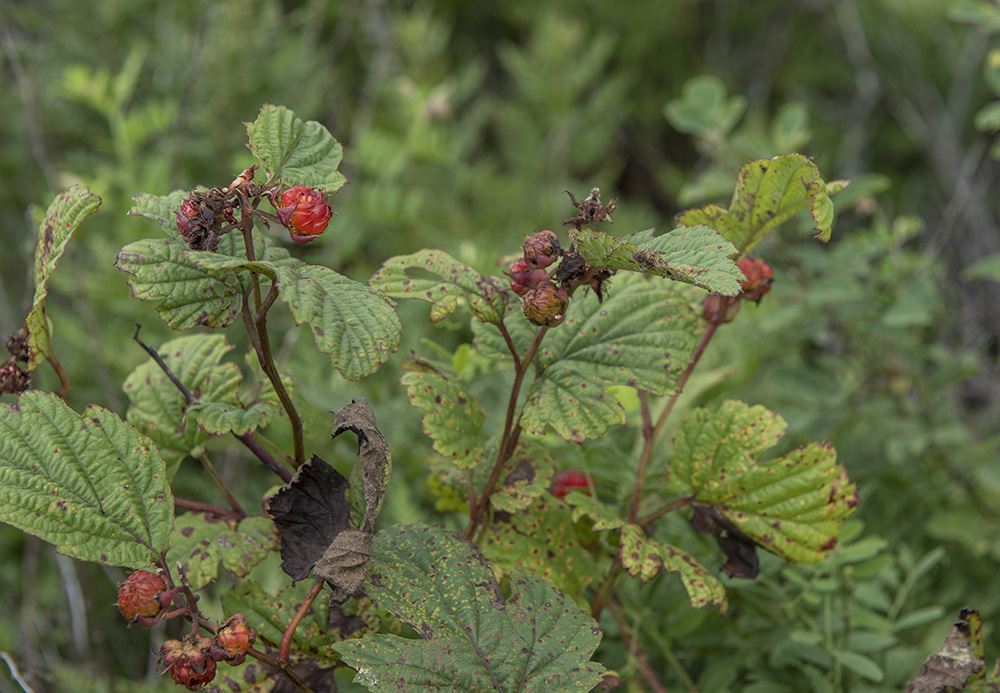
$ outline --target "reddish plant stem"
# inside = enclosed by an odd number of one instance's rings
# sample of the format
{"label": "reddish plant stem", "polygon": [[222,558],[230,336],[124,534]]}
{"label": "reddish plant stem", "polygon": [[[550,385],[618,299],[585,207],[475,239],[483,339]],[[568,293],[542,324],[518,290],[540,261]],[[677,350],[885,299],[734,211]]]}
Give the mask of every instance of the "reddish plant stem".
{"label": "reddish plant stem", "polygon": [[286,629],[281,641],[279,649],[279,660],[287,663],[295,630],[299,624],[304,618],[310,608],[322,590],[326,581],[322,578],[317,578],[302,604],[299,608]]}
{"label": "reddish plant stem", "polygon": [[641,432],[643,439],[643,444],[636,476],[636,480],[629,512],[628,523],[634,524],[638,515],[639,507],[641,500],[641,493],[654,445],[654,433],[647,393],[642,390],[637,390],[640,405],[642,420],[642,427]]}
{"label": "reddish plant stem", "polygon": [[[498,449],[497,459],[488,478],[480,500],[474,507],[470,507],[470,519],[464,534],[465,540],[471,540],[475,533],[491,495],[498,481],[505,464],[511,457],[520,432],[520,427],[515,425],[518,396],[526,373],[548,329],[543,326],[537,332],[535,338],[515,372],[515,377],[508,404],[503,434]],[[513,354],[513,342],[508,342]]]}
{"label": "reddish plant stem", "polygon": [[692,373],[695,367],[704,353],[705,349],[721,323],[714,323],[709,324],[700,344],[697,348],[692,360],[678,382],[677,389],[660,415],[654,428],[652,437],[654,441],[659,436],[666,421],[669,416]]}
{"label": "reddish plant stem", "polygon": [[287,469],[267,450],[262,445],[252,432],[235,436],[239,441],[258,457],[262,462],[282,479],[286,484],[291,482],[292,477],[292,473]]}
{"label": "reddish plant stem", "polygon": [[174,496],[174,507],[194,512],[210,514],[225,518],[242,519],[245,515],[232,510],[213,505],[181,498]]}
{"label": "reddish plant stem", "polygon": [[68,374],[54,353],[50,353],[45,357],[58,376],[60,382],[60,386],[58,394],[59,398],[65,402],[67,394],[71,387]]}
{"label": "reddish plant stem", "polygon": [[647,527],[658,519],[675,510],[692,504],[695,498],[694,496],[687,496],[673,501],[644,517],[637,520],[636,524],[644,528]]}

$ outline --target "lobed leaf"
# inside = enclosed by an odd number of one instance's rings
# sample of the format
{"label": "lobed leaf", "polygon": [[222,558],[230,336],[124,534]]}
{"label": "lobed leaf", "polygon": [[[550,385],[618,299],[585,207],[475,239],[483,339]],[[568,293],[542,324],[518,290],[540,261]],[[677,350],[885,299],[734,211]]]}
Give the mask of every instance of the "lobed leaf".
{"label": "lobed leaf", "polygon": [[246,124],[249,147],[260,163],[269,182],[280,176],[288,186],[301,184],[327,192],[338,191],[348,180],[337,170],[343,156],[343,147],[323,125],[315,121],[303,121],[286,107],[265,104],[254,122]]}
{"label": "lobed leaf", "polygon": [[536,358],[541,374],[529,389],[521,420],[522,427],[529,432],[542,433],[549,425],[565,439],[578,442],[601,435],[609,426],[625,422],[624,410],[606,386],[624,385],[657,394],[672,392],[693,355],[698,321],[687,300],[663,282],[651,282],[642,277],[621,277],[612,288],[611,295],[602,303],[592,294],[573,299],[563,324],[549,332]]}
{"label": "lobed leaf", "polygon": [[112,412],[92,404],[78,415],[54,394],[37,391],[23,392],[14,404],[0,406],[0,520],[55,545],[58,551],[68,556],[115,566],[147,568],[166,547],[173,518],[173,500],[163,461],[152,442]]}
{"label": "lobed leaf", "polygon": [[505,600],[493,573],[475,547],[443,529],[411,524],[384,530],[375,537],[367,590],[374,601],[414,627],[425,640],[410,640],[390,635],[373,635],[332,645],[358,673],[356,680],[373,690],[424,691],[590,691],[601,679],[603,667],[589,661],[601,637],[595,621],[577,609],[572,600],[539,577],[523,571],[515,571],[510,578],[512,595]]}
{"label": "lobed leaf", "polygon": [[422,422],[424,433],[433,440],[433,450],[450,459],[457,466],[466,470],[485,464],[485,438],[481,429],[487,415],[475,398],[469,394],[453,374],[447,373],[422,360],[412,360],[403,366],[407,371],[399,381],[406,388],[410,403],[425,412]]}
{"label": "lobed leaf", "polygon": [[185,199],[190,195],[192,191],[176,190],[166,195],[154,195],[147,193],[140,193],[132,197],[134,203],[133,207],[128,211],[128,215],[140,216],[155,221],[169,238],[174,239],[180,238],[176,215]]}
{"label": "lobed leaf", "polygon": [[101,198],[93,194],[86,186],[74,185],[58,195],[49,207],[39,228],[34,255],[33,275],[35,290],[31,308],[25,321],[25,327],[28,333],[29,354],[26,371],[33,371],[43,359],[52,354],[51,336],[45,314],[45,299],[47,295],[47,283],[75,230],[84,219],[95,212],[102,202]]}
{"label": "lobed leaf", "polygon": [[694,285],[716,293],[733,296],[741,292],[739,282],[746,277],[731,259],[737,252],[736,248],[711,227],[701,225],[688,227],[682,226],[653,239],[653,229],[633,234],[627,239],[613,236],[603,231],[583,230],[571,230],[570,235],[579,252],[593,266],[650,274]]}
{"label": "lobed leaf", "polygon": [[209,515],[197,513],[186,513],[175,518],[167,559],[169,565],[179,565],[194,590],[198,590],[217,579],[219,564],[237,577],[244,577],[272,551],[278,549],[278,539],[274,524],[270,519],[262,516],[248,517],[238,523],[225,521]]}
{"label": "lobed leaf", "polygon": [[775,444],[785,430],[785,421],[762,407],[730,400],[723,403],[714,411],[699,408],[683,420],[676,435],[668,476],[681,494],[693,496],[695,506],[709,506],[712,512],[757,544],[791,561],[810,563],[819,561],[835,546],[842,522],[858,505],[857,492],[842,466],[836,463],[836,452],[827,444],[813,443],[790,452],[777,460],[762,463],[758,458],[761,453]]}
{"label": "lobed leaf", "polygon": [[735,192],[728,210],[713,204],[681,214],[677,220],[685,226],[707,225],[715,229],[738,248],[740,255],[745,255],[772,230],[802,210],[811,208],[819,240],[828,241],[832,232],[833,206],[830,195],[847,185],[842,180],[830,187],[821,179],[818,169],[811,160],[801,154],[787,154],[770,159],[755,160],[744,164],[739,171]]}
{"label": "lobed leaf", "polygon": [[460,297],[466,301],[477,320],[489,323],[498,323],[502,320],[506,309],[507,295],[498,279],[484,276],[459,262],[442,250],[425,249],[410,255],[392,257],[370,278],[369,284],[394,299],[415,299],[432,303],[430,319],[435,322],[454,312],[458,306]]}

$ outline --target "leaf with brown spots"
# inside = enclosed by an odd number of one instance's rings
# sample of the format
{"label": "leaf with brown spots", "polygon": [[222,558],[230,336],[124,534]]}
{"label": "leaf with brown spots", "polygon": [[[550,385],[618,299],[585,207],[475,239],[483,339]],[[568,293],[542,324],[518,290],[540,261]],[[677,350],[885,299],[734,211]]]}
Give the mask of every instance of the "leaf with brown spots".
{"label": "leaf with brown spots", "polygon": [[253,567],[262,561],[269,552],[278,548],[278,539],[274,524],[270,519],[262,516],[248,517],[238,523],[199,513],[186,513],[175,518],[167,559],[169,565],[179,565],[195,591],[217,579],[220,565],[237,577],[245,577]]}
{"label": "leaf with brown spots", "polygon": [[283,106],[265,104],[254,122],[245,124],[249,142],[248,146],[258,160],[267,179],[272,180],[280,176],[284,184],[289,186],[301,184],[328,192],[333,192],[341,188],[348,180],[338,170],[343,154],[343,147],[322,124],[316,121],[302,121],[294,112]]}
{"label": "leaf with brown spots", "polygon": [[[760,455],[778,442],[786,427],[784,419],[760,406],[753,407],[730,399],[713,410],[697,409],[681,422],[675,438],[668,475],[674,491],[683,496],[692,496],[694,506],[712,506],[711,516],[719,523],[723,519],[746,537],[768,550],[793,562],[812,563],[819,561],[835,546],[842,522],[859,503],[855,485],[849,482],[845,469],[836,462],[836,453],[828,444],[812,443],[792,451],[777,460],[761,461]],[[719,525],[719,534],[736,536],[727,526]]]}
{"label": "leaf with brown spots", "polygon": [[501,483],[490,497],[492,507],[502,512],[515,513],[530,506],[539,498],[547,495],[555,468],[555,461],[547,448],[536,441],[521,441],[510,459],[506,462]]}
{"label": "leaf with brown spots", "polygon": [[846,187],[846,181],[823,182],[813,161],[800,154],[787,154],[770,159],[755,160],[744,164],[739,171],[735,192],[728,211],[714,204],[682,213],[677,219],[682,225],[690,227],[705,225],[712,227],[739,249],[741,255],[745,255],[771,231],[801,211],[810,207],[820,241],[828,241],[831,235],[834,212],[830,196]]}
{"label": "leaf with brown spots", "polygon": [[735,247],[715,230],[707,226],[681,227],[655,238],[653,229],[634,233],[627,238],[620,238],[604,232],[585,229],[578,231],[571,230],[570,235],[578,250],[591,266],[643,273],[683,282],[731,297],[740,293],[740,281],[746,277],[731,258],[737,252]]}
{"label": "leaf with brown spots", "polygon": [[510,575],[510,596],[505,598],[489,564],[474,546],[444,529],[419,525],[388,528],[376,535],[366,591],[371,598],[415,629],[424,640],[406,639],[391,635],[372,635],[331,645],[349,665],[358,670],[356,681],[376,690],[415,693],[440,690],[518,692],[589,691],[600,682],[605,667],[589,661],[601,638],[596,622],[576,607],[573,600],[534,574],[519,569]]}
{"label": "leaf with brown spots", "polygon": [[499,323],[503,318],[507,306],[508,294],[501,279],[484,276],[456,260],[442,250],[425,249],[413,254],[389,258],[369,280],[370,285],[397,300],[414,299],[432,303],[430,319],[435,322],[454,312],[458,307],[460,299],[465,301],[477,320],[489,323]]}
{"label": "leaf with brown spots", "polygon": [[52,544],[64,555],[108,565],[147,569],[167,546],[173,517],[173,499],[164,463],[152,441],[112,412],[92,404],[78,415],[54,394],[35,390],[22,393],[14,404],[0,404],[0,520]]}
{"label": "leaf with brown spots", "polygon": [[39,228],[35,249],[33,275],[35,290],[32,306],[25,321],[25,327],[28,333],[28,362],[24,370],[33,371],[44,358],[52,353],[52,346],[48,323],[45,316],[45,299],[47,295],[47,283],[74,232],[86,217],[94,213],[102,202],[101,198],[91,193],[88,187],[74,185],[59,194],[49,207]]}
{"label": "leaf with brown spots", "polygon": [[986,674],[980,612],[970,608],[963,608],[941,649],[931,654],[924,663],[917,677],[910,681],[905,689],[906,693],[940,693],[963,690],[970,686],[969,690],[994,693],[1000,690],[1000,660],[995,663],[990,673]]}
{"label": "leaf with brown spots", "polygon": [[697,318],[686,299],[665,282],[636,275],[626,275],[618,278],[603,304],[592,294],[573,298],[564,323],[548,333],[536,358],[541,374],[529,389],[520,424],[527,432],[542,433],[550,426],[566,440],[578,442],[601,435],[609,426],[626,422],[624,410],[607,388],[613,385],[625,385],[660,395],[672,392],[692,357],[696,344]]}

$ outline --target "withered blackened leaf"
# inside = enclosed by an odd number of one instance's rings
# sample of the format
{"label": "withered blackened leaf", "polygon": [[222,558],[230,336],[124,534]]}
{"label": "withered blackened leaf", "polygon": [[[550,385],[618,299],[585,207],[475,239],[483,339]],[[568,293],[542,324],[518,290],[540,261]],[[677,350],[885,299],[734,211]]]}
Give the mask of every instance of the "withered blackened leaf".
{"label": "withered blackened leaf", "polygon": [[759,561],[756,551],[757,544],[740,530],[713,506],[696,505],[689,525],[697,531],[715,536],[719,547],[727,558],[727,562],[722,566],[722,570],[730,577],[753,579],[759,574]]}
{"label": "withered blackened leaf", "polygon": [[[359,443],[359,460],[352,475],[351,502],[356,506],[360,505],[359,492],[363,490],[364,504],[363,515],[359,517],[361,508],[355,507],[355,527],[371,534],[374,530],[375,521],[381,506],[391,467],[391,458],[388,444],[378,428],[374,415],[365,398],[356,398],[348,405],[334,412],[335,423],[330,436],[334,438],[348,430],[357,435]],[[361,482],[359,490],[359,477]]]}
{"label": "withered blackened leaf", "polygon": [[372,533],[349,529],[340,533],[331,543],[320,560],[315,564],[315,574],[326,579],[331,586],[333,593],[331,598],[333,602],[343,602],[360,591],[367,574],[367,566],[371,557]]}
{"label": "withered blackened leaf", "polygon": [[350,510],[346,497],[349,486],[348,480],[316,455],[297,470],[290,483],[268,499],[266,511],[274,519],[281,543],[282,569],[295,581],[304,579],[334,541],[349,526]]}
{"label": "withered blackened leaf", "polygon": [[[315,693],[337,693],[338,689],[334,676],[335,668],[331,667],[326,668],[322,667],[314,660],[310,659],[294,665],[292,669],[309,687]],[[271,693],[295,693],[299,689],[286,678],[280,677],[273,688]]]}
{"label": "withered blackened leaf", "polygon": [[940,693],[944,691],[963,690],[970,679],[984,669],[985,663],[982,654],[982,641],[981,624],[979,612],[968,607],[961,610],[958,618],[940,650],[930,655],[923,665],[918,676],[907,684],[906,693]]}

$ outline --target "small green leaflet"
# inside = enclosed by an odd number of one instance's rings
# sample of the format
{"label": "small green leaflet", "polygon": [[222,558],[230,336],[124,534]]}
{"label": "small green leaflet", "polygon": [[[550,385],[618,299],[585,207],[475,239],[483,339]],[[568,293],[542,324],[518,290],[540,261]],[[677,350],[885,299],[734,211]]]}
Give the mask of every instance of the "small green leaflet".
{"label": "small green leaflet", "polygon": [[818,169],[811,160],[799,154],[787,154],[771,159],[756,160],[744,164],[739,171],[735,192],[728,210],[713,204],[681,214],[677,221],[686,226],[706,225],[715,229],[738,248],[741,255],[745,255],[764,238],[766,234],[804,209],[811,208],[819,240],[828,241],[831,235],[834,212],[830,195],[840,191],[848,184],[844,181],[835,181],[828,184],[821,179]]}
{"label": "small green leaflet", "polygon": [[337,170],[344,154],[342,146],[323,125],[315,121],[303,121],[286,107],[264,104],[255,122],[246,124],[249,147],[260,163],[269,182],[279,177],[286,186],[305,185],[327,192],[335,192],[347,182],[346,178]]}
{"label": "small green leaflet", "polygon": [[13,405],[0,405],[0,520],[48,542],[67,556],[114,566],[146,568],[166,549],[173,518],[173,499],[162,458],[151,441],[108,410],[90,404],[80,416],[52,393],[29,391],[21,394]]}
{"label": "small green leaflet", "polygon": [[297,325],[308,323],[318,349],[330,356],[331,364],[346,378],[356,380],[374,373],[399,347],[402,329],[395,310],[396,304],[380,292],[347,278],[328,268],[304,263],[294,258],[283,258],[278,261],[248,262],[244,259],[227,257],[210,253],[199,253],[195,259],[199,269],[221,280],[235,271],[242,273],[251,270],[264,274],[277,284],[281,300],[287,304]]}
{"label": "small green leaflet", "polygon": [[140,365],[126,378],[123,388],[131,403],[127,415],[128,420],[156,442],[173,472],[182,458],[202,445],[212,435],[221,435],[231,432],[241,434],[257,426],[267,426],[278,410],[278,401],[270,388],[262,392],[258,401],[251,402],[249,411],[243,408],[238,391],[243,375],[235,363],[222,363],[223,356],[234,348],[220,335],[197,334],[177,338],[162,345],[158,351],[167,366],[191,393],[198,392],[199,401],[189,408],[182,394],[151,358]]}
{"label": "small green leaflet", "polygon": [[682,226],[653,239],[653,229],[637,232],[626,238],[620,238],[604,232],[587,229],[570,231],[571,238],[582,256],[593,266],[650,274],[694,285],[716,293],[733,296],[741,291],[739,282],[746,277],[731,259],[737,252],[736,248],[711,227],[701,225],[688,227]]}
{"label": "small green leaflet", "polygon": [[450,457],[455,465],[464,469],[474,468],[485,462],[485,439],[481,430],[486,414],[475,398],[469,394],[453,374],[440,370],[427,361],[415,359],[403,364],[406,371],[399,383],[405,386],[410,403],[424,411],[423,424],[424,433],[433,440],[433,450],[446,457]]}
{"label": "small green leaflet", "polygon": [[479,693],[516,692],[590,691],[600,681],[605,668],[589,661],[601,638],[596,622],[577,608],[572,600],[536,575],[518,569],[510,577],[511,596],[505,599],[489,565],[475,547],[444,529],[420,525],[396,526],[376,535],[366,592],[376,602],[416,629],[424,640],[406,639],[391,635],[372,635],[331,645],[348,664],[359,671],[356,680],[372,690],[417,692],[449,690]]}
{"label": "small green leaflet", "polygon": [[278,549],[278,539],[274,524],[269,518],[261,516],[245,518],[237,524],[200,513],[186,513],[175,518],[167,559],[169,566],[179,565],[194,590],[199,590],[217,578],[219,564],[238,577],[244,577],[273,550]]}
{"label": "small green leaflet", "polygon": [[593,531],[620,530],[620,559],[631,576],[647,582],[660,573],[667,571],[679,573],[693,607],[698,608],[711,604],[718,606],[723,616],[729,607],[723,584],[699,562],[687,552],[649,536],[638,525],[628,524],[619,518],[612,508],[583,493],[574,492],[567,495],[566,501],[573,506],[573,521],[578,521],[585,516],[594,521]]}
{"label": "small green leaflet", "polygon": [[456,260],[442,250],[425,249],[410,255],[392,257],[370,278],[369,284],[394,299],[415,299],[432,303],[430,319],[435,322],[454,312],[458,308],[460,298],[465,300],[478,321],[498,324],[503,318],[506,307],[507,295],[499,279],[492,277],[486,277]]}
{"label": "small green leaflet", "polygon": [[129,210],[128,215],[140,216],[156,222],[169,238],[179,238],[176,215],[185,199],[190,196],[192,191],[176,190],[167,195],[159,196],[141,192],[133,197],[134,206]]}
{"label": "small green leaflet", "polygon": [[45,299],[47,295],[47,283],[73,233],[82,221],[97,210],[102,202],[101,198],[91,193],[88,187],[74,185],[59,194],[49,207],[39,228],[34,257],[34,269],[33,273],[35,290],[32,306],[25,323],[29,338],[29,360],[25,370],[33,371],[43,359],[52,353],[51,335],[45,313]]}
{"label": "small green leaflet", "polygon": [[610,425],[625,423],[625,412],[606,386],[624,385],[660,395],[672,392],[692,357],[696,344],[697,319],[687,300],[665,282],[634,275],[625,275],[617,279],[602,304],[593,293],[573,299],[563,324],[549,332],[536,358],[542,374],[529,389],[520,424],[527,432],[542,433],[549,425],[566,440],[578,442],[601,435]]}
{"label": "small green leaflet", "polygon": [[760,454],[775,444],[787,427],[783,419],[762,407],[729,400],[715,410],[697,409],[681,422],[675,438],[668,476],[673,488],[682,495],[694,497],[695,504],[711,505],[748,537],[764,548],[793,562],[813,563],[822,559],[836,544],[842,522],[859,504],[855,485],[849,482],[845,469],[836,462],[836,452],[827,444],[812,443],[792,451],[778,459],[765,462],[759,460]]}

